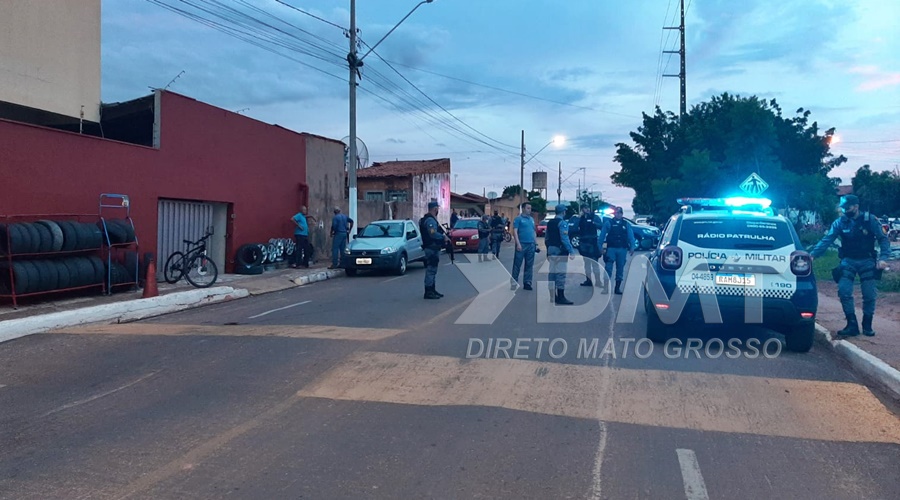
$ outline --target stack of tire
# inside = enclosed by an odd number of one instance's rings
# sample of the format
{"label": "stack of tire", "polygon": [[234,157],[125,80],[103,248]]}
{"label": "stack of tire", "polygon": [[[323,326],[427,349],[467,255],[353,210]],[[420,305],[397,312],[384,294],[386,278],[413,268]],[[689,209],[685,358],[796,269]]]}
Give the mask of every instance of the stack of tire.
{"label": "stack of tire", "polygon": [[249,244],[241,246],[237,251],[236,256],[235,273],[246,275],[258,275],[264,272],[264,264],[267,259],[267,251],[264,245],[260,244]]}
{"label": "stack of tire", "polygon": [[0,294],[7,295],[12,293],[15,284],[15,295],[21,295],[97,285],[105,281],[106,266],[98,256],[77,256],[65,253],[100,249],[102,244],[102,232],[95,224],[63,220],[56,221],[42,220],[36,222],[0,224],[0,254],[5,258],[0,258]]}
{"label": "stack of tire", "polygon": [[[139,269],[137,252],[127,251],[120,255],[116,255],[116,260],[111,260],[108,267],[109,289],[113,292],[128,290],[120,285],[139,282]],[[96,224],[101,231],[105,228],[107,239],[103,238],[103,245],[129,245],[136,242],[135,230],[129,219],[104,219]]]}

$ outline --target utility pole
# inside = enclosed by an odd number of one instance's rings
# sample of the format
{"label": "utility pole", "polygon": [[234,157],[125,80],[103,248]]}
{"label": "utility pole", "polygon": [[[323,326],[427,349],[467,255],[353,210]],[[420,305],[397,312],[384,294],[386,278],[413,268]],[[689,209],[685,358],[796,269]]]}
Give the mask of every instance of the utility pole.
{"label": "utility pole", "polygon": [[676,27],[664,27],[664,29],[676,29],[680,30],[680,50],[676,51],[662,51],[665,53],[676,53],[680,54],[680,71],[678,75],[662,75],[665,77],[680,77],[680,118],[684,117],[686,113],[686,87],[685,36],[684,1],[680,0],[680,26]]}
{"label": "utility pole", "polygon": [[521,132],[521,154],[520,177],[520,192],[519,201],[520,215],[522,212],[522,203],[524,203],[524,176],[525,154],[524,131],[523,129]]}
{"label": "utility pole", "polygon": [[561,194],[562,190],[561,188],[562,182],[561,161],[559,162],[558,179],[558,187],[557,191],[558,199],[557,204],[561,204]]}
{"label": "utility pole", "polygon": [[357,217],[357,147],[356,143],[357,135],[356,107],[357,103],[357,84],[356,80],[357,72],[361,64],[357,59],[356,1],[350,0],[350,51],[347,57],[350,71],[349,92],[350,124],[348,169],[349,203],[349,212],[348,217],[355,221],[353,226],[357,227],[360,223]]}

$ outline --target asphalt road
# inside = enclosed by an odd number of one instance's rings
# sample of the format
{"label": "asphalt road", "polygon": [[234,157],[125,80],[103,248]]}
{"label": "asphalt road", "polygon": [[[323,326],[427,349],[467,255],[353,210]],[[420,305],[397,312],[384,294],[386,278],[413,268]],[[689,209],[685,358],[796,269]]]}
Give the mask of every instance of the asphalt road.
{"label": "asphalt road", "polygon": [[[510,292],[497,263],[450,263],[445,256],[437,280],[443,300],[422,300],[424,269],[415,263],[405,277],[381,275],[344,278],[131,324],[74,328],[0,344],[0,498],[317,498],[782,498],[803,499],[900,498],[900,421],[895,403],[868,387],[819,346],[804,354],[777,352],[778,336],[765,330],[692,329],[667,346],[642,342],[645,315],[638,303],[633,323],[628,321],[628,292],[606,307],[597,289],[577,286],[584,276],[570,274],[567,295],[581,305],[565,308],[569,323],[560,323],[543,282],[530,291]],[[743,347],[720,354],[715,340],[738,339]],[[768,341],[769,357],[745,344]],[[698,351],[684,348],[692,337],[704,343]],[[512,253],[509,245],[502,250],[507,267]]]}

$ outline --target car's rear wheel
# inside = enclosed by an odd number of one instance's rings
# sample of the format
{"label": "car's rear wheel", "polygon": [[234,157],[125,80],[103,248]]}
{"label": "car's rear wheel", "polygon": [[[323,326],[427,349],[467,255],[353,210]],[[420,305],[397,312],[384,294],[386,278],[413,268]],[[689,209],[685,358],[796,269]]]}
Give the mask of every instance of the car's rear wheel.
{"label": "car's rear wheel", "polygon": [[798,326],[785,333],[786,346],[789,351],[796,352],[808,352],[813,345],[815,333],[815,323],[807,323]]}
{"label": "car's rear wheel", "polygon": [[353,268],[344,268],[346,276],[352,277],[357,275],[357,269]]}
{"label": "car's rear wheel", "polygon": [[396,275],[404,275],[406,272],[408,263],[407,261],[407,257],[405,254],[401,254],[399,258],[398,264],[395,270]]}
{"label": "car's rear wheel", "polygon": [[662,322],[650,301],[645,297],[645,309],[647,317],[646,332],[646,337],[652,341],[658,343],[663,343],[669,340],[669,327]]}

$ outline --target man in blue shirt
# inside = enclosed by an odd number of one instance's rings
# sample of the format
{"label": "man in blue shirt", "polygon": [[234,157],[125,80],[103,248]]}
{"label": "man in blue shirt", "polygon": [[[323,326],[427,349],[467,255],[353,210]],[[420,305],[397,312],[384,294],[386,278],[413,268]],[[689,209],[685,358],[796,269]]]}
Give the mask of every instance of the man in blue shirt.
{"label": "man in blue shirt", "polygon": [[292,222],[296,225],[294,235],[296,246],[291,265],[292,268],[297,268],[301,265],[306,268],[309,268],[309,259],[310,255],[308,239],[309,235],[309,231],[308,222],[305,215],[307,210],[307,206],[301,206],[299,212],[291,218]]}
{"label": "man in blue shirt", "polygon": [[[628,255],[633,255],[636,243],[631,225],[623,216],[623,207],[615,207],[614,218],[605,221],[598,239],[598,247],[601,249],[605,240],[607,246],[605,258],[605,267],[606,273],[612,280],[612,271],[614,263],[616,267],[616,277],[615,294],[622,295],[621,284],[624,279],[624,269]],[[605,285],[602,290],[605,294],[609,290]]]}
{"label": "man in blue shirt", "polygon": [[536,228],[534,220],[532,216],[532,205],[528,202],[522,203],[522,213],[514,219],[512,230],[512,236],[516,249],[514,259],[512,276],[510,285],[513,290],[517,288],[520,269],[524,260],[525,267],[523,280],[524,282],[524,290],[532,290],[533,270],[534,260],[536,245]]}
{"label": "man in blue shirt", "polygon": [[564,218],[567,206],[560,204],[555,207],[556,217],[548,222],[545,238],[545,243],[547,247],[547,256],[550,266],[549,276],[550,280],[549,286],[551,295],[551,301],[558,305],[572,305],[573,303],[566,298],[564,294],[567,266],[567,260],[573,260],[575,251],[568,237],[569,228],[568,223]]}
{"label": "man in blue shirt", "polygon": [[[875,336],[872,325],[877,297],[876,282],[880,277],[880,272],[887,268],[886,260],[891,254],[890,243],[883,230],[880,221],[868,213],[860,213],[858,196],[848,195],[841,198],[840,207],[844,215],[833,222],[828,232],[810,253],[813,258],[821,257],[837,238],[842,239],[839,254],[840,266],[836,271],[841,274],[838,283],[838,293],[847,322],[847,326],[836,333],[843,336],[857,336],[860,332],[853,299],[853,284],[858,273],[860,278],[863,303],[862,333],[867,336]],[[880,253],[874,249],[877,242]]]}
{"label": "man in blue shirt", "polygon": [[330,235],[333,239],[332,244],[332,264],[328,269],[335,269],[340,267],[340,261],[347,244],[349,228],[349,222],[347,216],[341,213],[340,207],[334,207],[334,216],[332,220]]}

